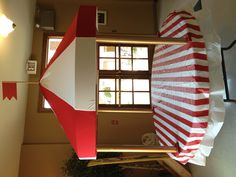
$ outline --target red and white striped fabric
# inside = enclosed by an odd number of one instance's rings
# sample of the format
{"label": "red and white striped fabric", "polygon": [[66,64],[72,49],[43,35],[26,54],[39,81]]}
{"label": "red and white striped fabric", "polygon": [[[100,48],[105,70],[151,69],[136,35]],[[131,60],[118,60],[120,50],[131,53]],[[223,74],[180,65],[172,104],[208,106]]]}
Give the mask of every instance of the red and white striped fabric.
{"label": "red and white striped fabric", "polygon": [[194,157],[205,134],[208,125],[209,105],[209,81],[208,64],[205,46],[200,29],[194,16],[184,10],[179,12],[174,12],[169,15],[163,24],[160,31],[160,37],[182,38],[186,38],[188,42],[184,45],[156,45],[155,50],[152,68],[152,101],[154,116],[154,123],[161,145],[178,147],[178,153],[172,154],[168,154],[174,159],[184,164]]}
{"label": "red and white striped fabric", "polygon": [[96,19],[96,6],[81,6],[71,25],[67,31],[50,62],[43,73],[40,80],[40,89],[43,95],[49,103],[65,132],[72,146],[80,159],[96,159],[96,77]]}

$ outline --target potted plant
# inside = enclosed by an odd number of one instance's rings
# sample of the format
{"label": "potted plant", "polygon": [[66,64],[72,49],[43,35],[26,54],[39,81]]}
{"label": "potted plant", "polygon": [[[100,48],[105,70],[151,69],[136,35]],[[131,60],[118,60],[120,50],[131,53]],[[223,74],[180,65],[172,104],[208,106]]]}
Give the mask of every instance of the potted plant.
{"label": "potted plant", "polygon": [[[79,160],[75,152],[72,152],[72,154],[70,158],[64,162],[64,166],[62,168],[64,175],[72,177],[122,177],[124,176],[123,172],[122,167],[119,166],[115,164],[109,165],[95,166],[91,167],[87,167],[87,165],[89,161],[85,160]],[[118,157],[122,154],[118,153],[98,153],[97,155],[98,159],[103,158]]]}

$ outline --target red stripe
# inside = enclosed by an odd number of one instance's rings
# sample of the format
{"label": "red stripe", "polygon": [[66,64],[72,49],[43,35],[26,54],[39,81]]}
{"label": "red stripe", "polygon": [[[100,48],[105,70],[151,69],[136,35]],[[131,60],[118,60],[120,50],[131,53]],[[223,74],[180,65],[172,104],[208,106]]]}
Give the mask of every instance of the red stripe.
{"label": "red stripe", "polygon": [[162,37],[182,37],[186,38],[190,41],[192,41],[192,38],[200,39],[204,37],[201,35],[196,34],[191,32],[188,30],[187,31],[185,34],[180,34],[188,27],[184,26],[183,27],[176,30],[170,34],[166,36],[159,36]]}
{"label": "red stripe", "polygon": [[[178,152],[176,153],[170,153],[177,158],[178,157],[180,157],[180,155],[178,154],[183,153],[193,153],[191,152],[198,150],[196,149],[191,149],[193,150],[189,149],[185,150],[180,147],[178,147]],[[162,145],[167,146],[169,145],[162,140],[164,139],[161,139],[159,140]],[[188,157],[189,159],[189,156],[184,156],[184,155],[181,157]]]}
{"label": "red stripe", "polygon": [[152,71],[152,74],[159,74],[168,73],[172,73],[186,71],[207,71],[208,73],[209,69],[208,71],[208,66],[196,65],[190,65],[186,66],[179,67],[168,69],[164,69],[160,70]]}
{"label": "red stripe", "polygon": [[185,149],[187,150],[182,149],[181,152],[182,153],[192,153],[190,152],[198,150],[198,148],[194,148],[192,149]]}
{"label": "red stripe", "polygon": [[155,57],[156,59],[160,59],[165,58],[174,54],[180,53],[180,52],[194,48],[200,48],[204,49],[205,47],[205,43],[201,42],[191,42],[187,43],[188,44],[182,46],[178,48],[165,53],[159,56]]}
{"label": "red stripe", "polygon": [[[175,142],[171,140],[168,136],[161,131],[160,130],[158,127],[155,127],[156,131],[157,132],[163,136],[163,139],[162,137],[158,137],[160,138],[159,141],[162,145],[166,146],[170,146],[163,140],[164,137],[166,141],[167,140],[171,145],[172,146],[177,146],[178,152],[176,153],[170,153],[175,156],[176,156],[180,155],[178,154],[183,152],[187,151],[178,146],[178,142]],[[189,153],[192,151],[187,152]]]}
{"label": "red stripe", "polygon": [[[160,55],[155,57],[155,59],[160,59],[165,58],[174,54],[180,53],[180,52],[189,50],[190,49],[194,49],[192,50],[196,49],[194,48],[205,49],[205,43],[201,42],[188,42],[188,43],[177,48],[173,50],[168,51],[164,51],[171,46],[167,45],[165,45],[162,47],[156,50],[154,55],[160,52],[162,52],[164,53]],[[194,53],[193,51],[192,53]]]}
{"label": "red stripe", "polygon": [[[189,141],[189,142],[185,140],[176,134],[171,130],[160,122],[158,120],[158,125],[162,127],[164,129],[175,138],[176,138],[176,140],[185,146],[190,146],[197,145],[201,143],[201,140],[197,140]],[[178,152],[181,153],[181,151]]]}
{"label": "red stripe", "polygon": [[178,15],[181,15],[179,16],[184,15],[188,15],[191,17],[181,17],[184,18],[188,18],[195,19],[195,17],[194,17],[189,13],[185,11],[181,11],[179,12],[174,12],[170,14],[169,15],[165,21],[164,22],[162,26],[163,27],[164,26],[169,22],[175,17]]}
{"label": "red stripe", "polygon": [[202,35],[198,35],[190,32],[188,33],[187,33],[186,37],[187,35],[188,39],[192,41],[192,38],[200,39],[204,37]]}
{"label": "red stripe", "polygon": [[[163,47],[157,48],[155,48],[154,54],[155,54],[170,47],[174,45],[170,45],[168,44],[166,45],[161,45]],[[157,46],[161,46],[159,45],[157,45]],[[182,47],[181,45],[180,47]]]}
{"label": "red stripe", "polygon": [[179,33],[181,31],[185,30],[187,28],[192,29],[198,31],[200,31],[200,27],[199,26],[188,23],[187,22],[185,19],[181,18],[179,19],[171,24],[171,25],[161,32],[160,31],[160,36],[163,36],[164,35],[175,27],[179,27],[176,25],[178,25],[182,22],[186,23],[180,27],[170,34],[174,33],[173,34],[173,35]]}
{"label": "red stripe", "polygon": [[[178,145],[178,152],[176,153],[170,153],[177,158],[181,152],[182,153],[184,151],[186,150],[184,150],[180,147]],[[159,140],[162,145],[167,146],[169,146],[162,140],[164,139],[161,139]],[[188,156],[183,156],[186,157],[191,158]],[[175,144],[176,147],[178,144]],[[190,150],[189,154],[191,152]]]}
{"label": "red stripe", "polygon": [[[176,26],[177,25],[183,21],[185,22],[187,19],[194,19],[194,17],[186,17],[188,18],[185,17],[181,17],[178,19],[169,26],[164,30],[160,32],[160,35],[162,35],[166,33]],[[199,30],[201,29],[197,26]]]}
{"label": "red stripe", "polygon": [[[168,144],[164,142],[160,137],[160,140],[159,140],[162,145],[164,145],[164,146],[168,146]],[[156,132],[159,132],[158,130],[156,130]],[[157,128],[156,128],[157,129]]]}
{"label": "red stripe", "polygon": [[[159,35],[162,37],[173,37],[187,29],[187,33],[183,35],[187,37],[188,36],[189,36],[188,34],[192,32],[189,32],[189,29],[192,29],[200,32],[200,27],[198,31],[197,29],[197,26],[196,25],[192,25],[187,23],[185,24],[174,31],[166,36],[163,35],[165,34]],[[183,37],[182,33],[181,36],[177,36],[179,37]],[[201,36],[202,38],[202,35],[198,35]]]}
{"label": "red stripe", "polygon": [[[179,153],[182,149],[178,146],[178,142],[174,142],[170,139],[169,138],[170,137],[167,137],[164,133],[160,132],[160,130],[156,127],[155,126],[156,134],[158,132],[160,134],[165,138],[165,141],[166,139],[167,141],[166,136],[169,140],[168,140],[171,145],[172,146],[175,146],[177,148],[177,152],[175,153],[171,153],[171,154],[175,156],[175,154],[178,155]],[[171,146],[169,145],[167,143],[162,139],[164,138],[159,137],[159,142],[160,142],[162,146]],[[172,142],[174,143],[170,143],[170,141]]]}
{"label": "red stripe", "polygon": [[80,6],[78,14],[77,23],[78,24],[76,30],[76,36],[79,37],[96,37],[96,19],[97,7],[95,6]]}
{"label": "red stripe", "polygon": [[[188,160],[177,160],[184,165],[191,159],[186,159]],[[193,155],[192,159],[194,157]]]}
{"label": "red stripe", "polygon": [[[189,45],[194,48],[198,48],[205,49],[206,47],[204,42],[196,42],[188,41],[188,44],[183,45],[186,46],[184,45]],[[161,45],[163,46],[157,49],[155,49],[155,54],[172,46],[174,45]],[[178,47],[180,48],[184,46],[182,46]]]}
{"label": "red stripe", "polygon": [[[167,127],[160,122],[161,121],[155,120],[157,121],[156,123],[161,127],[175,138],[176,138],[177,141],[182,143],[184,146],[188,146],[197,145],[201,143],[201,140],[197,140],[189,141],[189,142],[185,140],[181,137],[175,133]],[[159,128],[160,132],[163,132],[160,130]],[[158,128],[157,126],[156,128]],[[180,151],[179,153],[181,153]]]}
{"label": "red stripe", "polygon": [[153,83],[152,88],[154,88],[166,90],[170,90],[174,91],[187,93],[198,94],[207,93],[205,94],[209,93],[209,88],[197,88],[181,87],[170,86],[160,85],[154,85]]}
{"label": "red stripe", "polygon": [[[180,154],[176,155],[176,158],[187,158],[185,157],[193,158],[195,155],[189,153],[188,155],[181,155],[182,151]],[[184,161],[185,161],[185,160],[184,159]]]}
{"label": "red stripe", "polygon": [[[160,119],[170,125],[183,134],[188,137],[202,137],[206,134],[204,133],[191,133],[187,131],[181,127],[171,121],[163,116],[155,112],[155,115]],[[157,123],[155,118],[154,121],[155,122]]]}
{"label": "red stripe", "polygon": [[169,37],[172,38],[170,37],[174,38],[178,38],[176,37],[181,38],[179,37],[185,38],[189,41],[193,41],[192,38],[198,39],[202,39],[204,37],[202,35],[198,35],[191,32],[188,32],[182,36],[182,33],[181,36],[177,36],[177,34],[174,34],[166,36],[164,37]]}
{"label": "red stripe", "polygon": [[[155,126],[156,131],[162,135],[165,139],[166,140],[173,146],[178,143],[176,142],[175,142],[171,139],[165,134],[157,127]],[[162,140],[161,136],[160,138],[159,136],[160,140]]]}
{"label": "red stripe", "polygon": [[[164,66],[180,62],[189,60],[193,59],[206,60],[207,60],[207,55],[205,54],[196,53],[192,53],[184,56],[182,56],[175,58],[174,58],[170,60],[158,63],[153,64],[153,68],[160,67],[160,66]],[[154,59],[155,61],[155,58]]]}
{"label": "red stripe", "polygon": [[156,91],[157,92],[153,92],[155,96],[156,95],[160,95],[159,96],[174,100],[185,103],[192,105],[195,105],[196,106],[209,104],[209,98],[199,99],[195,100],[193,99],[185,98],[177,96],[171,95],[164,93],[160,93]]}
{"label": "red stripe", "polygon": [[187,15],[192,16],[192,14],[186,11],[178,11],[180,12],[175,12],[175,15]]}
{"label": "red stripe", "polygon": [[[180,151],[182,150],[180,146],[179,148],[178,142],[174,142],[172,145],[171,143],[171,146],[175,146],[177,148],[177,152],[175,153],[171,153],[172,155],[179,154]],[[165,146],[169,146],[160,136],[159,139],[160,137],[159,141],[161,144]],[[161,132],[160,131],[157,126],[156,128],[155,126],[156,132],[157,132],[161,134],[162,136],[165,135],[164,138],[166,135]],[[171,141],[173,142],[172,140]]]}
{"label": "red stripe", "polygon": [[159,107],[155,107],[154,112],[153,110],[154,114],[156,114],[155,110],[158,110],[163,113],[182,123],[190,127],[195,128],[205,128],[203,129],[207,128],[208,124],[207,119],[206,122],[195,123],[188,120],[180,116],[170,112],[164,109]]}
{"label": "red stripe", "polygon": [[209,82],[209,78],[202,77],[198,76],[190,76],[188,77],[170,77],[156,78],[152,78],[152,81],[158,81],[173,82]]}
{"label": "red stripe", "polygon": [[[178,147],[179,151],[179,152],[184,153],[192,153],[190,152],[198,150],[198,148],[191,149],[187,149],[185,150],[180,147]],[[161,144],[165,145],[163,146],[168,146],[168,144],[163,141],[164,140],[160,138],[160,140],[159,140]],[[179,153],[170,153],[175,156],[179,156]],[[160,134],[162,134],[161,132]]]}
{"label": "red stripe", "polygon": [[163,101],[164,100],[160,100],[153,98],[153,100],[157,103],[159,103],[168,107],[169,107],[178,111],[194,117],[198,117],[207,116],[209,115],[209,110],[197,111],[192,111],[187,109],[183,107],[177,106],[171,103]]}

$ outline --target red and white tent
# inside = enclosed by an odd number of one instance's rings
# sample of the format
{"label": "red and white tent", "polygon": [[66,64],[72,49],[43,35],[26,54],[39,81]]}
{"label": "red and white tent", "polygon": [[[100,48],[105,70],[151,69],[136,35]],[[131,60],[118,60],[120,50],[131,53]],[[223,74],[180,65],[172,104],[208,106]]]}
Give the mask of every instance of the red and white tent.
{"label": "red and white tent", "polygon": [[81,6],[71,25],[67,31],[50,62],[43,73],[40,80],[40,88],[43,95],[49,103],[64,130],[74,149],[80,159],[96,159],[96,81],[97,77],[96,58],[96,7],[92,6]]}
{"label": "red and white tent", "polygon": [[[183,45],[156,45],[152,70],[152,102],[154,114],[154,124],[156,128],[156,132],[160,139],[161,145],[168,146],[174,146],[178,148],[178,153],[168,153],[172,158],[177,160],[184,164],[188,162],[193,161],[201,165],[205,163],[205,156],[209,155],[213,140],[221,126],[215,128],[208,124],[216,111],[210,111],[212,98],[209,96],[215,88],[210,86],[213,80],[209,71],[209,58],[203,36],[197,23],[196,18],[186,11],[172,12],[167,18],[162,27],[160,33],[160,37],[177,38],[186,38],[188,42]],[[43,95],[49,103],[65,132],[72,146],[80,159],[95,159],[97,150],[96,145],[96,95],[97,76],[96,57],[96,6],[81,6],[77,14],[50,62],[43,73],[40,80],[40,88]],[[165,150],[160,152],[175,152],[177,150],[171,151]],[[214,133],[208,130],[211,128],[214,129]],[[223,100],[220,97],[215,100]],[[107,148],[110,150],[115,148]]]}

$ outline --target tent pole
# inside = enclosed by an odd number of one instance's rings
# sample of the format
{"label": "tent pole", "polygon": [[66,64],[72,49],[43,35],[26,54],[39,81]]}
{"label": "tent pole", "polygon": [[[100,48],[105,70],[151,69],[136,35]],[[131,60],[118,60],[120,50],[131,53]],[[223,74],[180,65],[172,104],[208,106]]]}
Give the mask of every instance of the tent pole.
{"label": "tent pole", "polygon": [[13,83],[24,84],[33,85],[37,85],[40,83],[37,81],[33,82],[35,81],[1,81],[4,83]]}
{"label": "tent pole", "polygon": [[145,153],[173,153],[177,152],[177,148],[172,146],[151,146],[133,145],[98,145],[97,148],[97,152],[128,152]]}
{"label": "tent pole", "polygon": [[161,38],[154,36],[135,36],[131,35],[125,36],[108,36],[98,35],[96,38],[96,42],[99,43],[117,43],[134,44],[143,44],[150,45],[163,44],[167,44],[182,45],[187,43],[186,39],[182,38]]}

